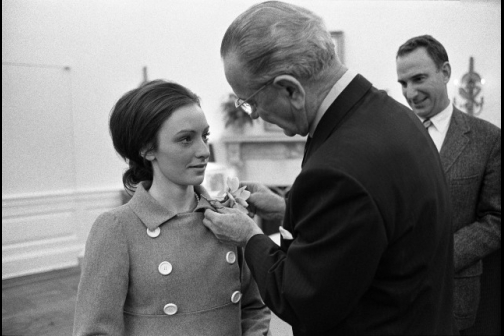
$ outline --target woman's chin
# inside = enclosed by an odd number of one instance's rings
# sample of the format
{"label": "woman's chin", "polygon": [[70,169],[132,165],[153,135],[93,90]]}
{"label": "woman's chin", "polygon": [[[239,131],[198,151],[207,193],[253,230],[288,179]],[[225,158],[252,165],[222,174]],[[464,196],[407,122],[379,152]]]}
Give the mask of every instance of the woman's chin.
{"label": "woman's chin", "polygon": [[203,176],[195,178],[193,180],[191,184],[194,185],[201,185],[203,183],[204,179],[204,174]]}

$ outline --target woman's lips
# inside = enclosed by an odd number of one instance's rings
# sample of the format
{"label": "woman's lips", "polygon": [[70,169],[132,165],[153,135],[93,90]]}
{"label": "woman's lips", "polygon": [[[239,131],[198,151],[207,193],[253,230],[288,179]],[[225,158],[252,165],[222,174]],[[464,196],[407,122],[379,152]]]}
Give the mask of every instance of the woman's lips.
{"label": "woman's lips", "polygon": [[207,165],[208,164],[196,164],[198,165],[193,165],[189,166],[189,168],[198,169],[205,169]]}

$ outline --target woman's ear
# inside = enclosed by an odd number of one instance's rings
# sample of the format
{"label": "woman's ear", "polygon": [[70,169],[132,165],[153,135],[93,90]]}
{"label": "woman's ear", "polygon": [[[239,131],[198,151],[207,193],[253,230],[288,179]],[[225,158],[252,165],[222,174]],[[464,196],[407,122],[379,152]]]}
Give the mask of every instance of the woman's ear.
{"label": "woman's ear", "polygon": [[148,148],[143,149],[140,153],[141,156],[145,159],[149,161],[154,161],[155,159],[155,155],[154,150],[152,147],[148,147]]}
{"label": "woman's ear", "polygon": [[305,104],[306,93],[302,85],[295,77],[288,75],[280,75],[275,78],[273,85],[282,90],[290,101],[293,106],[298,109],[304,108]]}

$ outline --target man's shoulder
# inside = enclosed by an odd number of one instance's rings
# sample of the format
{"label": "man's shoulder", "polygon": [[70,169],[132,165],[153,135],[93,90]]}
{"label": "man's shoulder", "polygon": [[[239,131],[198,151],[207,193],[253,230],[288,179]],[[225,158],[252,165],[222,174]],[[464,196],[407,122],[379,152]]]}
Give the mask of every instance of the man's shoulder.
{"label": "man's shoulder", "polygon": [[465,122],[466,122],[469,127],[471,132],[480,133],[492,137],[500,136],[502,130],[497,126],[486,120],[480,118],[463,112],[455,108],[454,111],[454,118],[459,118]]}

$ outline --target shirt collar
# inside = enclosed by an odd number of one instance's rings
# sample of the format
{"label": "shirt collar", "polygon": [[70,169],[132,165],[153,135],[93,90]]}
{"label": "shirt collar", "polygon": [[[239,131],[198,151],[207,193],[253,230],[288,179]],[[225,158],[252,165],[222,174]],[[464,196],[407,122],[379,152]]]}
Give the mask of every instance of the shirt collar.
{"label": "shirt collar", "polygon": [[[453,113],[453,106],[450,102],[446,108],[442,111],[434,116],[430,118],[432,124],[436,129],[438,131],[442,133],[446,131],[449,126],[450,120]],[[419,119],[423,122],[426,118],[421,118]]]}
{"label": "shirt collar", "polygon": [[[147,191],[150,187],[152,181],[145,181],[138,184],[135,192],[128,205],[132,210],[150,230],[154,230],[162,224],[177,216],[176,213],[168,210],[156,201]],[[214,209],[209,202],[211,198],[203,186],[195,186],[195,191],[201,196],[197,206],[192,212],[204,211],[206,209]]]}
{"label": "shirt collar", "polygon": [[349,69],[348,69],[338,81],[334,85],[325,98],[317,111],[315,118],[312,124],[310,125],[309,136],[312,137],[320,121],[326,112],[332,104],[336,99],[344,90],[357,75],[358,73]]}

